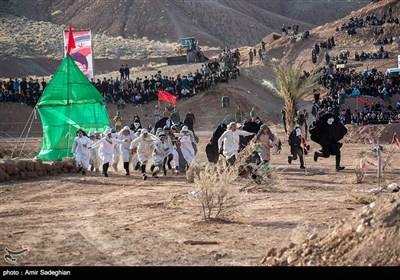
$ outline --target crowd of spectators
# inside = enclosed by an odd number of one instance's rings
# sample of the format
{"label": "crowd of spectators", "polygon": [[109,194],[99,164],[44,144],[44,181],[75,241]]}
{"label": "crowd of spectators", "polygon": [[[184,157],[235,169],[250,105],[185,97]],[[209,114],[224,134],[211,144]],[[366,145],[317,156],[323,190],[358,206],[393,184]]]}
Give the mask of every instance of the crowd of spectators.
{"label": "crowd of spectators", "polygon": [[[240,73],[239,65],[240,57],[239,51],[231,52],[227,47],[220,56],[211,61],[202,64],[201,68],[194,72],[190,72],[184,75],[178,74],[174,77],[163,75],[160,69],[155,75],[134,78],[130,79],[128,75],[124,74],[122,81],[120,77],[112,78],[104,78],[90,81],[104,97],[106,103],[117,104],[119,109],[123,108],[126,104],[141,106],[150,102],[158,99],[157,90],[163,90],[175,95],[180,99],[186,99],[209,89],[220,83],[227,83],[232,79],[236,80]],[[48,83],[43,78],[41,83],[31,77],[27,83],[26,78],[18,79],[14,79],[10,78],[9,81],[0,81],[0,102],[16,102],[34,107]]]}
{"label": "crowd of spectators", "polygon": [[[314,90],[314,100],[311,114],[316,118],[321,114],[328,111],[333,112],[340,117],[345,124],[355,124],[357,125],[399,122],[400,114],[400,76],[383,73],[375,69],[357,72],[353,69],[346,68],[338,69],[327,67],[322,67],[319,83],[328,91],[326,95],[321,100],[319,91]],[[349,106],[345,109],[341,108],[346,98],[356,98],[362,109],[352,111]],[[379,97],[381,101],[375,103],[371,103],[362,98],[368,96]]]}
{"label": "crowd of spectators", "polygon": [[26,78],[19,79],[15,77],[14,81],[11,77],[9,80],[0,81],[0,102],[17,102],[22,104],[31,106],[35,106],[43,91],[47,85],[47,83],[43,78],[41,82],[37,79],[29,78],[28,82]]}

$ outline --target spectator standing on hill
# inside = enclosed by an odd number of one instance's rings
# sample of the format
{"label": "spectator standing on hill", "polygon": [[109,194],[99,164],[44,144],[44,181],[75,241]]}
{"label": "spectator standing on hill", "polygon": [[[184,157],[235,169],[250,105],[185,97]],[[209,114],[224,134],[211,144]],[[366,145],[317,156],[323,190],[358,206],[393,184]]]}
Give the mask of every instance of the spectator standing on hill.
{"label": "spectator standing on hill", "polygon": [[179,124],[181,122],[179,112],[177,107],[175,105],[174,107],[174,111],[171,115],[170,118],[174,124]]}
{"label": "spectator standing on hill", "polygon": [[194,131],[195,116],[194,115],[191,109],[189,109],[187,114],[186,115],[184,120],[184,124],[188,127],[189,130]]}
{"label": "spectator standing on hill", "polygon": [[120,75],[120,79],[123,80],[125,75],[125,69],[123,65],[122,64],[119,70]]}
{"label": "spectator standing on hill", "polygon": [[249,66],[251,67],[253,64],[253,52],[250,48],[248,55],[249,55]]}
{"label": "spectator standing on hill", "polygon": [[122,127],[122,117],[119,110],[118,112],[117,110],[115,117],[114,115],[113,121],[115,125],[115,129],[116,131],[120,131]]}
{"label": "spectator standing on hill", "polygon": [[[129,65],[125,65],[124,72],[124,78],[127,80],[131,79],[130,78],[130,70],[128,66]],[[123,80],[122,77],[121,80]]]}

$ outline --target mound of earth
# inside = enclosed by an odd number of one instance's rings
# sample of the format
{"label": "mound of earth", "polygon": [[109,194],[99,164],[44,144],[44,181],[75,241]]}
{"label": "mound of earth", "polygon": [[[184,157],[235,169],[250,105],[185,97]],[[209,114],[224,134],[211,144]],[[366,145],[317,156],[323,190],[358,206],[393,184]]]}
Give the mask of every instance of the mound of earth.
{"label": "mound of earth", "polygon": [[384,144],[388,144],[392,143],[394,133],[396,133],[399,138],[400,132],[400,123],[394,123],[392,124],[386,124],[357,126],[355,125],[347,125],[348,132],[344,138],[344,142],[347,143],[373,144],[375,143]]}
{"label": "mound of earth", "polygon": [[375,201],[356,212],[349,218],[340,222],[326,231],[319,234],[314,233],[310,235],[308,239],[297,245],[291,243],[288,248],[284,247],[278,253],[274,247],[269,251],[267,256],[262,260],[262,264],[266,265],[281,266],[289,265],[298,266],[310,266],[314,265],[325,266],[365,266],[369,265],[378,266],[398,266],[400,262],[400,196],[398,193],[392,194],[384,193],[380,193],[380,197]]}

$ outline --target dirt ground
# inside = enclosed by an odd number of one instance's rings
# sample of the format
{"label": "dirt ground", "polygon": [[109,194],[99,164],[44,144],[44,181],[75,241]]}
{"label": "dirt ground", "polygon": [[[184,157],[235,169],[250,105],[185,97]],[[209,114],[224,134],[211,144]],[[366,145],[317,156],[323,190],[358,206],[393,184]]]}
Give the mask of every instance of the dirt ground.
{"label": "dirt ground", "polygon": [[[26,254],[17,256],[16,264],[26,266],[52,265],[73,266],[204,266],[257,266],[270,249],[287,247],[290,242],[298,243],[312,231],[319,233],[360,209],[363,205],[349,200],[349,194],[357,195],[358,191],[377,187],[376,172],[373,168],[369,169],[363,184],[355,184],[356,177],[354,170],[360,150],[369,149],[370,145],[356,144],[345,144],[342,149],[342,164],[347,168],[339,173],[334,171],[334,158],[320,159],[315,164],[310,153],[306,158],[307,171],[299,170],[299,164],[296,160],[290,166],[287,162],[288,146],[285,142],[281,154],[273,154],[271,164],[282,181],[273,190],[266,192],[240,193],[241,205],[237,215],[227,221],[207,222],[203,220],[200,205],[194,200],[189,198],[188,192],[194,189],[194,183],[187,183],[183,174],[143,180],[137,171],[127,178],[123,172],[110,172],[109,179],[89,171],[89,175],[65,175],[27,181],[13,181],[0,185],[0,249],[8,248],[14,250],[29,249]],[[400,183],[400,169],[398,164],[385,170],[382,185],[394,182]],[[204,147],[211,132],[198,132],[200,140],[198,161],[205,161]],[[240,178],[232,187],[232,192],[239,193],[238,189],[247,182]],[[10,265],[1,259],[0,266]],[[314,144],[311,151],[319,148]],[[277,133],[283,139],[281,130]]]}

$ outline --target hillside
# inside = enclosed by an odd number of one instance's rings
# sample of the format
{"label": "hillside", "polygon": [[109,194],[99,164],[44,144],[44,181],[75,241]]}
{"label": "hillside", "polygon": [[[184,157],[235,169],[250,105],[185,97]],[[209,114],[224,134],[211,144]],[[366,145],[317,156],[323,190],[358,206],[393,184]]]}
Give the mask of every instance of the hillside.
{"label": "hillside", "polygon": [[203,1],[190,0],[158,1],[151,0],[107,1],[98,0],[86,1],[82,0],[58,1],[49,0],[35,1],[2,0],[5,6],[5,13],[23,16],[36,21],[44,21],[62,25],[72,21],[78,29],[89,28],[96,33],[103,33],[112,37],[135,38],[147,37],[152,40],[168,41],[175,42],[181,37],[195,34],[204,45],[219,46],[221,47],[227,45],[236,47],[241,45],[255,43],[265,34],[279,30],[283,23],[290,24],[294,23],[306,28],[331,21],[367,4],[369,0],[349,1],[335,1],[323,0],[319,2],[306,0],[297,1],[291,0],[287,1],[225,0]]}

